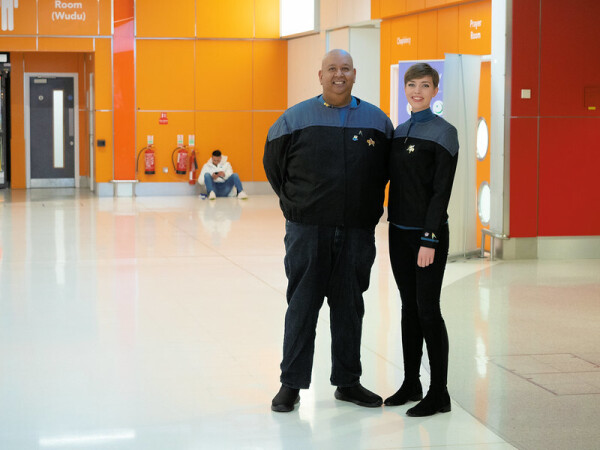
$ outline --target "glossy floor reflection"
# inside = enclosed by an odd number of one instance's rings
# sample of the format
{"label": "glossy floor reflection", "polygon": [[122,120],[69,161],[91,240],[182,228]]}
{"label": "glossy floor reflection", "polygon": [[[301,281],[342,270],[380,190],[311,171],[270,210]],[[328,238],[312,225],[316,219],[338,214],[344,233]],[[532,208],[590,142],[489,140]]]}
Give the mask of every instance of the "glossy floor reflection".
{"label": "glossy floor reflection", "polygon": [[[196,197],[98,198],[84,191],[64,190],[0,191],[0,448],[10,450],[55,448],[102,449],[384,449],[419,448],[488,449],[597,448],[600,392],[600,326],[600,260],[548,262],[490,262],[482,259],[456,260],[448,265],[442,305],[451,337],[450,393],[453,399],[453,412],[422,419],[405,417],[407,407],[367,409],[335,400],[329,381],[330,356],[327,306],[322,310],[317,337],[313,384],[292,414],[271,413],[270,400],[277,390],[282,340],[286,281],[283,269],[283,221],[275,196],[254,196],[248,200],[221,199],[211,202]],[[363,346],[363,384],[385,397],[393,393],[402,381],[402,361],[399,334],[399,300],[388,263],[386,223],[377,227],[378,254],[366,300]]]}

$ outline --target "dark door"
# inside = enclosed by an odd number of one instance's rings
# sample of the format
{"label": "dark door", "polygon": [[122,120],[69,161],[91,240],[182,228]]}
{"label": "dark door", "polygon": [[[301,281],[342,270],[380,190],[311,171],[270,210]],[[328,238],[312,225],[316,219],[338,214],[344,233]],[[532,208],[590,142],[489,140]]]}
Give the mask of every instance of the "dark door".
{"label": "dark door", "polygon": [[67,77],[30,77],[30,171],[31,187],[75,187],[75,169],[74,79]]}

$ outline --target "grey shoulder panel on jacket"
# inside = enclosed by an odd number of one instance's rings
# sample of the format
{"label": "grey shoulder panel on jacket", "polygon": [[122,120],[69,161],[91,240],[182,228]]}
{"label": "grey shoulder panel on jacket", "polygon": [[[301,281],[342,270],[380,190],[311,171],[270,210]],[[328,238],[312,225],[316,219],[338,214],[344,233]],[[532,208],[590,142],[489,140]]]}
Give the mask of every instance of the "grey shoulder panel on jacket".
{"label": "grey shoulder panel on jacket", "polygon": [[[321,126],[340,127],[339,117],[339,113],[335,108],[325,107],[319,99],[319,97],[314,97],[297,104],[291,107],[282,114],[269,130],[267,140],[271,141],[280,137],[311,126]],[[387,115],[377,107],[367,102],[358,99],[358,104],[355,108],[351,108],[352,113],[348,115],[345,127],[368,128],[376,129],[391,138],[393,133],[393,126]]]}
{"label": "grey shoulder panel on jacket", "polygon": [[384,134],[389,138],[391,138],[393,134],[393,124],[387,115],[378,107],[364,100],[359,100],[359,105],[353,110],[361,113],[349,115],[346,123],[346,127],[359,128],[364,127],[377,130]]}
{"label": "grey shoulder panel on jacket", "polygon": [[410,137],[431,141],[436,143],[443,147],[453,156],[457,154],[459,149],[459,145],[457,131],[455,127],[438,115],[435,119],[427,122],[414,122],[410,128],[410,121],[405,122],[397,127],[394,133],[394,138],[406,137],[408,132]]}

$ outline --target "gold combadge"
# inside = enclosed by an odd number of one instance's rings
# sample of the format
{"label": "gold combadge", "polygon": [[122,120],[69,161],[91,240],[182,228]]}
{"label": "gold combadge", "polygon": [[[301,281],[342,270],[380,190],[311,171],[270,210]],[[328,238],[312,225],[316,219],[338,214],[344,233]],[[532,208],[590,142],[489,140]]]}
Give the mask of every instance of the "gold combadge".
{"label": "gold combadge", "polygon": [[415,146],[413,145],[411,145],[406,148],[408,149],[406,149],[408,153],[413,153],[415,149]]}
{"label": "gold combadge", "polygon": [[371,138],[370,137],[367,141],[368,145],[371,146],[375,146],[375,141]]}

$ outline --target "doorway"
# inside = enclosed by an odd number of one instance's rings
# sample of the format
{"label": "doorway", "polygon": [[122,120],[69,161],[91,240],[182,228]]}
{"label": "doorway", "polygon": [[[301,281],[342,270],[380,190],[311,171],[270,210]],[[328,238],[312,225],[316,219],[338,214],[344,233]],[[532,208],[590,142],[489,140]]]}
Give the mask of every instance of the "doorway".
{"label": "doorway", "polygon": [[25,73],[25,128],[26,146],[27,188],[35,188],[79,187],[78,127],[77,74],[65,73],[43,74]]}

